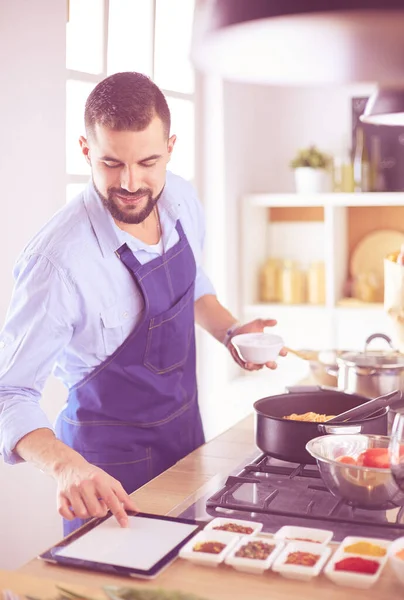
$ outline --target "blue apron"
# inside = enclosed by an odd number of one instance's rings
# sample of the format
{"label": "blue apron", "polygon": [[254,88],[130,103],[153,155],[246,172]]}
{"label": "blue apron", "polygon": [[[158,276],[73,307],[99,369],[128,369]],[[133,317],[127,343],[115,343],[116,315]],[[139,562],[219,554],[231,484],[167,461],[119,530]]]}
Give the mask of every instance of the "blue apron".
{"label": "blue apron", "polygon": [[[205,442],[197,398],[194,299],[196,268],[194,256],[180,222],[176,221],[179,242],[162,255],[143,265],[137,259],[125,243],[115,252],[124,265],[129,269],[144,300],[144,310],[140,322],[120,347],[81,381],[70,389],[67,403],[58,417],[56,429],[59,438],[93,464],[98,466],[121,482],[126,492],[130,494]],[[73,521],[64,520],[64,531],[66,536],[86,521],[77,518]]]}

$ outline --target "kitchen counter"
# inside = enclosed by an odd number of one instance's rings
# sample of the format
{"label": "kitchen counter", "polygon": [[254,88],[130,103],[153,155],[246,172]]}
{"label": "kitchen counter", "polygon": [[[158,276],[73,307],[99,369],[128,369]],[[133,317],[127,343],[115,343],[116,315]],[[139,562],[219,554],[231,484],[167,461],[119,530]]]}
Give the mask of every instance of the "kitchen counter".
{"label": "kitchen counter", "polygon": [[[387,564],[378,583],[369,590],[362,590],[337,586],[321,575],[310,582],[304,582],[286,579],[270,571],[262,575],[243,574],[223,565],[217,568],[198,566],[181,559],[177,560],[153,581],[145,582],[138,580],[92,573],[84,570],[65,568],[48,564],[38,559],[34,559],[12,574],[0,571],[0,589],[9,586],[16,591],[27,592],[31,581],[38,595],[42,590],[48,597],[53,585],[49,580],[58,580],[66,585],[80,585],[101,599],[100,587],[108,584],[174,589],[190,592],[211,600],[257,599],[286,600],[306,598],[313,600],[325,597],[329,600],[342,600],[349,594],[354,593],[356,600],[402,600],[404,592]],[[141,510],[158,514],[178,514],[206,493],[212,486],[217,488],[224,477],[252,455],[255,451],[253,418],[252,414],[221,435],[206,444],[134,493],[133,498]],[[41,581],[33,581],[30,576],[46,578],[41,589]]]}

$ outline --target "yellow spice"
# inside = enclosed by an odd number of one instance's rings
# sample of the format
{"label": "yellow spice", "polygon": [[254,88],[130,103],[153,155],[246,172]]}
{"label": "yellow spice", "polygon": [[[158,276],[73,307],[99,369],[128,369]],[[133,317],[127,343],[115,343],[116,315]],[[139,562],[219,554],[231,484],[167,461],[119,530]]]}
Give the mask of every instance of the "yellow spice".
{"label": "yellow spice", "polygon": [[367,542],[358,542],[345,547],[344,550],[346,552],[364,555],[371,556],[379,556],[377,557],[385,556],[386,552],[386,549],[371,543]]}

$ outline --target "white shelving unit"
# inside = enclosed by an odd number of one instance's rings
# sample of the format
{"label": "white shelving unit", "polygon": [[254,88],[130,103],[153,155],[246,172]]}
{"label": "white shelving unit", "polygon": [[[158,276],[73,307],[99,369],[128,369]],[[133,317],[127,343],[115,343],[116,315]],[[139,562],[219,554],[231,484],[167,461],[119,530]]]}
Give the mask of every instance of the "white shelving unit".
{"label": "white shelving unit", "polygon": [[[316,348],[333,347],[362,349],[365,340],[371,333],[380,332],[392,335],[390,320],[384,312],[382,304],[362,304],[354,306],[339,306],[339,302],[343,296],[343,287],[346,279],[348,266],[347,229],[347,207],[394,206],[404,206],[404,193],[310,194],[251,194],[244,196],[241,224],[241,307],[244,320],[260,317],[277,319],[279,332],[291,347],[307,347]],[[268,256],[268,237],[270,230],[270,209],[277,207],[324,207],[323,240],[323,247],[320,251],[325,264],[326,274],[326,301],[324,306],[301,305],[265,304],[259,302],[259,271]],[[299,243],[304,244],[308,241],[303,236]]]}

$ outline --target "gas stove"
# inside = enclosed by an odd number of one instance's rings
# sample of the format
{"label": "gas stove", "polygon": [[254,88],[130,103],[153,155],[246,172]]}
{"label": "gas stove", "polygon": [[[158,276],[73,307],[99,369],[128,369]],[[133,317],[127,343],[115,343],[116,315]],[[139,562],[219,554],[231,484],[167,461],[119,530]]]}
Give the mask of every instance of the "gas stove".
{"label": "gas stove", "polygon": [[404,536],[404,507],[385,510],[370,510],[351,507],[344,501],[333,496],[324,485],[316,465],[308,465],[289,463],[275,459],[264,454],[253,456],[249,462],[234,471],[213,490],[209,490],[200,500],[185,509],[179,516],[204,521],[208,521],[215,517],[224,516],[263,523],[263,532],[273,533],[284,525],[295,525],[328,529],[334,532],[333,541],[338,542],[348,535],[393,539]]}

